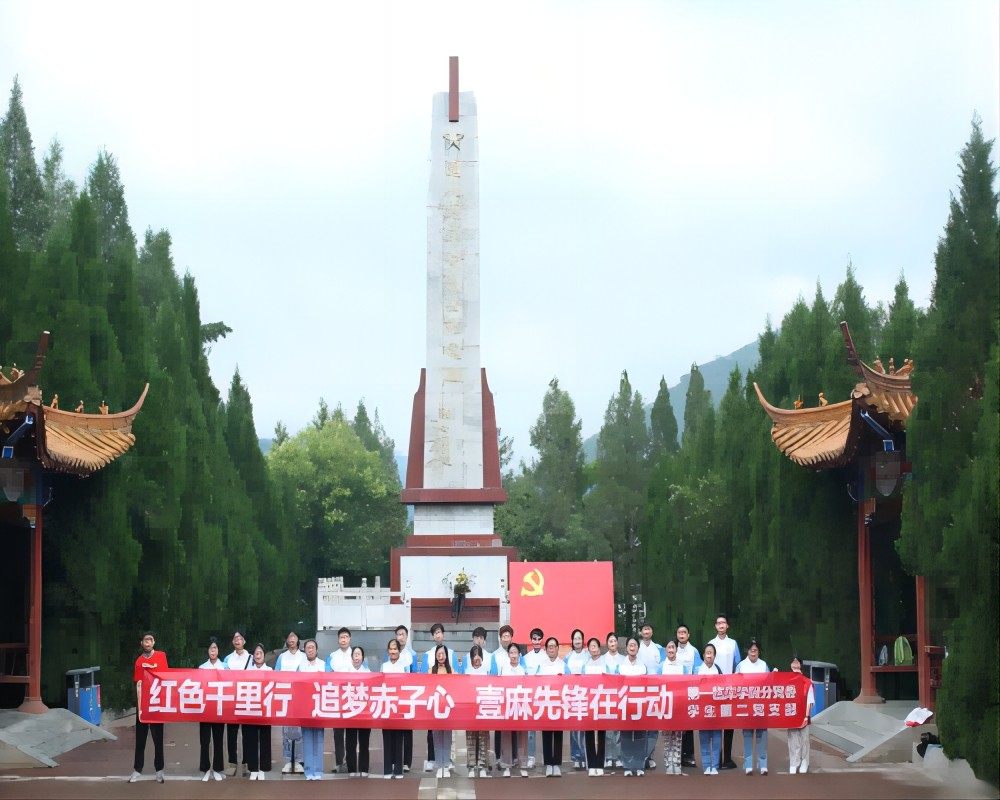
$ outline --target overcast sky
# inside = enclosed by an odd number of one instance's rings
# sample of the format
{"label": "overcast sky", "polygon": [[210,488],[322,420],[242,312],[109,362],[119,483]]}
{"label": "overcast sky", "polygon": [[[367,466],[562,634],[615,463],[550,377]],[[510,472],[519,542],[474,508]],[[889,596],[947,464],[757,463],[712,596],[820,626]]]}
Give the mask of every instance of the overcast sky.
{"label": "overcast sky", "polygon": [[988,139],[1000,128],[1000,4],[995,0],[812,2],[660,2],[349,3],[39,2],[0,0],[0,87],[19,79],[39,161],[54,135],[63,143],[68,174],[80,183],[102,146],[118,158],[134,231],[169,229],[177,268],[195,275],[204,322],[223,320],[234,332],[211,351],[212,374],[224,396],[237,365],[252,395],[258,433],[269,437],[280,418],[293,433],[309,422],[321,397],[351,413],[361,396],[405,453],[412,399],[425,358],[426,207],[432,94],[448,89],[448,55],[460,56],[462,91],[475,91],[479,113],[481,217],[482,352],[503,433],[513,436],[517,458],[530,458],[528,435],[552,376],[572,395],[586,436],[597,432],[623,369],[649,402],[663,375],[672,386],[689,368],[752,343],[770,317],[776,326],[800,294],[811,301],[818,280],[829,300],[851,261],[870,303],[887,302],[902,271],[917,305],[927,306],[933,278],[933,255],[958,178],[956,161],[977,111]]}

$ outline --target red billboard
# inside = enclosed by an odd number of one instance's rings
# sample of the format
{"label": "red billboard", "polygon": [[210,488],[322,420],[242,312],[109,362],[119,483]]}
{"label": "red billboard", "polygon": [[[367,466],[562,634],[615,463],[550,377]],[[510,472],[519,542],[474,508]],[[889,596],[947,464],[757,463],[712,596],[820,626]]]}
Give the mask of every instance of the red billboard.
{"label": "red billboard", "polygon": [[526,642],[531,628],[542,628],[546,637],[555,635],[563,645],[571,644],[571,632],[578,628],[584,631],[585,638],[596,637],[603,643],[607,634],[615,629],[615,612],[612,562],[509,562],[508,571],[511,624],[515,631],[515,641]]}

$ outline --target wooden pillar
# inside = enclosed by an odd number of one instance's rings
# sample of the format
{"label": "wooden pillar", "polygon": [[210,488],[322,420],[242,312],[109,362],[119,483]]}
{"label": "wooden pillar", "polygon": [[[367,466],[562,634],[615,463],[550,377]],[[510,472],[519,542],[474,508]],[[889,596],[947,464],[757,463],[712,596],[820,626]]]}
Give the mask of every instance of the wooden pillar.
{"label": "wooden pillar", "polygon": [[874,500],[868,500],[857,503],[858,568],[861,670],[861,690],[854,702],[863,703],[881,703],[885,700],[878,694],[873,669],[875,656],[874,625],[874,591],[871,560],[870,531],[866,518],[869,513],[874,513]]}
{"label": "wooden pillar", "polygon": [[41,569],[42,557],[43,510],[41,504],[25,504],[23,508],[24,515],[29,521],[33,520],[29,578],[30,586],[30,600],[28,642],[28,683],[25,698],[18,710],[23,713],[44,713],[49,709],[42,701],[40,692],[42,585],[42,573]]}

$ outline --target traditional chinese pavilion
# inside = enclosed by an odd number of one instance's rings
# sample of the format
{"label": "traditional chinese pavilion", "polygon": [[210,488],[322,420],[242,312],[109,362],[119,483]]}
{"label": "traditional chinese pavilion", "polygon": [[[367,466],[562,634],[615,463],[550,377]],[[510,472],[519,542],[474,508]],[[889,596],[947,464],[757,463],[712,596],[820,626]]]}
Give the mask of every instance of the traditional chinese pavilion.
{"label": "traditional chinese pavilion", "polygon": [[[859,359],[846,322],[840,323],[850,365],[860,378],[847,400],[828,405],[821,393],[819,408],[780,409],[768,403],[758,385],[754,384],[760,402],[773,423],[771,437],[778,449],[795,463],[810,470],[845,469],[852,478],[847,488],[857,505],[857,535],[861,652],[861,691],[855,703],[882,703],[876,680],[880,674],[916,672],[920,706],[934,710],[936,689],[940,686],[943,649],[930,644],[926,578],[906,576],[893,547],[900,531],[903,481],[911,469],[905,454],[906,421],[918,401],[911,389],[912,360],[896,369],[891,359],[888,371],[878,359],[873,367]],[[911,644],[916,663],[892,663],[893,645],[901,635]],[[879,589],[904,610],[900,613],[879,602]],[[885,646],[890,658],[878,658]]]}
{"label": "traditional chinese pavilion", "polygon": [[5,616],[2,640],[17,632],[16,641],[0,642],[0,684],[24,684],[27,690],[18,711],[38,714],[47,710],[40,693],[41,660],[42,556],[43,509],[47,503],[46,476],[60,473],[84,478],[98,471],[129,450],[136,440],[130,429],[148,392],[148,383],[135,406],[126,412],[112,414],[103,402],[97,414],[84,413],[82,401],[75,411],[59,410],[57,396],[45,406],[37,380],[48,347],[49,333],[44,331],[39,341],[35,362],[28,373],[13,368],[7,376],[0,373],[0,479],[5,497],[0,503],[0,527],[4,540],[5,557],[0,588]]}

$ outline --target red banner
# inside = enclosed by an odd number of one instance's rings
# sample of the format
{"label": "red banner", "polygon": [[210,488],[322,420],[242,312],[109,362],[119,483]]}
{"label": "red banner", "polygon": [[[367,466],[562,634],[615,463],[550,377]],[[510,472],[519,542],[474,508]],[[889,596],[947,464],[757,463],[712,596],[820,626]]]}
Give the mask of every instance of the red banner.
{"label": "red banner", "polygon": [[[515,641],[527,641],[529,630],[537,626],[542,629],[546,636],[556,636],[563,645],[571,645],[571,631],[576,628],[583,630],[587,638],[596,636],[603,645],[607,633],[615,629],[615,607],[612,562],[509,562],[508,569],[510,612],[510,623],[516,632]],[[624,653],[624,641],[619,649]]]}
{"label": "red banner", "polygon": [[796,672],[750,675],[680,676],[569,675],[565,676],[487,676],[357,673],[297,673],[166,669],[145,672],[140,713],[143,722],[237,722],[266,725],[415,729],[496,730],[683,730],[692,729],[801,727],[810,679]]}

